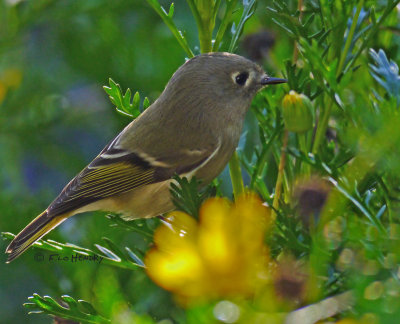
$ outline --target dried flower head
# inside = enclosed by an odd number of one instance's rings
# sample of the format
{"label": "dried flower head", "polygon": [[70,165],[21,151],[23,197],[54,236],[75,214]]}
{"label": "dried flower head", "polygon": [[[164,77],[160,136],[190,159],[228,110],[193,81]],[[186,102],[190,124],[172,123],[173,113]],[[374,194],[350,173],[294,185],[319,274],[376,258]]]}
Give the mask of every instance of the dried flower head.
{"label": "dried flower head", "polygon": [[303,263],[291,256],[285,256],[280,259],[277,264],[277,268],[275,273],[274,284],[276,294],[283,299],[297,304],[301,302],[305,296],[306,288],[306,284],[308,276]]}
{"label": "dried flower head", "polygon": [[274,46],[275,42],[275,38],[274,34],[266,30],[262,30],[262,31],[255,33],[250,34],[245,37],[242,44],[243,48],[247,54],[248,58],[254,61],[261,63],[268,55],[270,49]]}
{"label": "dried flower head", "polygon": [[298,211],[302,219],[306,226],[308,226],[310,222],[310,218],[313,217],[317,219],[325,203],[331,188],[327,181],[318,177],[314,176],[304,181],[299,181],[295,189],[295,200],[297,201],[297,205]]}

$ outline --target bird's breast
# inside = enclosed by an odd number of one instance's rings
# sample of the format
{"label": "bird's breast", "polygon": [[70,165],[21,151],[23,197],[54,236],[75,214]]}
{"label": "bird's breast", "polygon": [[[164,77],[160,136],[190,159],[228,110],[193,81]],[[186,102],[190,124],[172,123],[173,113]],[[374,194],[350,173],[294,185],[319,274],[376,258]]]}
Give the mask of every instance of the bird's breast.
{"label": "bird's breast", "polygon": [[194,175],[199,179],[203,180],[203,184],[207,184],[220,174],[227,164],[229,160],[236,148],[239,140],[240,132],[236,132],[228,130],[224,130],[228,132],[228,137],[225,133],[220,139],[219,143],[220,143],[214,156],[198,169]]}

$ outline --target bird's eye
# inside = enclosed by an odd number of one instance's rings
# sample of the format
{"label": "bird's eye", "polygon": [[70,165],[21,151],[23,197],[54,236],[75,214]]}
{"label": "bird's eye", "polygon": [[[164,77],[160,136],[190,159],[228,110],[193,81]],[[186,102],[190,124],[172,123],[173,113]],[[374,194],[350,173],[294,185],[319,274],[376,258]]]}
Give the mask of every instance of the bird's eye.
{"label": "bird's eye", "polygon": [[243,72],[239,74],[235,77],[235,81],[238,85],[243,86],[246,82],[249,76],[250,75],[246,72]]}

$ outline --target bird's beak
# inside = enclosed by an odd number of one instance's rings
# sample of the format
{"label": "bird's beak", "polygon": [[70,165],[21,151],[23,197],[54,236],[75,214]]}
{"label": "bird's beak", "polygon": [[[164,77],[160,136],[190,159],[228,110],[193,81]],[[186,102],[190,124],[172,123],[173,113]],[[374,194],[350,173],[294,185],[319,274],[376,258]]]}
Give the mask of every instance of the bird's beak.
{"label": "bird's beak", "polygon": [[267,85],[276,84],[285,83],[288,81],[285,79],[270,77],[266,75],[264,75],[261,80],[261,85]]}

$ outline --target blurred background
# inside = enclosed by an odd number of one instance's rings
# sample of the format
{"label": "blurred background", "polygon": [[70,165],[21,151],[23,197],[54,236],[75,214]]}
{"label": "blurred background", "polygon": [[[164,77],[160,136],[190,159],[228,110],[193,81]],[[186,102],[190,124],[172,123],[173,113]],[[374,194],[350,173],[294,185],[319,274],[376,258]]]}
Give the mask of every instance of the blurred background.
{"label": "blurred background", "polygon": [[[44,210],[66,184],[98,154],[101,149],[132,120],[117,113],[103,89],[109,78],[120,84],[124,92],[128,88],[153,102],[158,96],[173,73],[185,60],[185,54],[167,27],[145,0],[87,0],[83,1],[27,0],[0,0],[0,232],[17,233],[31,220]],[[30,315],[22,305],[33,293],[58,297],[64,294],[89,301],[108,318],[128,310],[140,314],[148,314],[158,322],[173,313],[175,319],[185,318],[186,313],[174,303],[170,294],[153,284],[142,269],[131,271],[88,262],[76,263],[64,262],[40,262],[34,259],[38,250],[30,249],[13,263],[5,265],[6,254],[0,253],[0,323],[51,323],[50,316]],[[293,40],[273,22],[265,7],[273,1],[260,0],[255,14],[247,23],[237,52],[260,63],[270,75],[281,77],[285,62],[293,57]],[[95,250],[94,244],[101,243],[103,237],[109,238],[119,246],[127,246],[145,250],[152,241],[123,228],[113,227],[105,213],[90,213],[71,218],[45,238],[61,242],[68,242]],[[364,104],[372,100],[373,80],[368,69],[368,55],[362,55],[357,62],[363,66],[357,75],[344,91],[346,112],[335,110],[334,115],[344,116],[343,128],[352,122],[372,127],[377,119]],[[376,49],[383,48],[390,59],[399,62],[399,15],[397,11],[387,17],[388,25],[397,27],[384,29],[368,46]],[[199,53],[196,25],[187,3],[181,0],[175,2],[174,22],[182,30],[195,54]],[[254,154],[254,144],[259,140],[256,119],[250,110],[239,147],[250,162]],[[219,179],[224,195],[231,197],[231,187],[228,173],[226,169]],[[276,175],[276,164],[272,163],[267,169],[266,184],[272,191]],[[376,3],[378,9],[386,6],[386,1],[365,1],[369,8]],[[5,251],[8,241],[0,239],[0,251]],[[288,89],[286,85],[280,89],[275,101]],[[171,1],[159,0],[165,8],[169,8]],[[155,227],[159,221],[150,219],[148,226]],[[358,137],[350,134],[347,139],[350,144]],[[296,9],[297,1],[288,1],[289,5]],[[298,64],[300,69],[307,63],[299,59]],[[329,133],[331,139],[336,140],[335,133]],[[345,31],[345,26],[341,26],[338,33]],[[360,22],[367,12],[362,11]]]}
{"label": "blurred background", "polygon": [[[0,232],[17,233],[32,219],[47,207],[68,181],[82,169],[130,120],[117,113],[102,88],[111,76],[123,89],[130,88],[153,101],[157,98],[172,74],[185,61],[185,54],[159,17],[144,0],[118,1],[95,0],[79,1],[63,1],[41,0],[34,1],[0,0],[0,185]],[[6,255],[0,252],[0,317],[2,323],[37,323],[52,322],[49,316],[30,316],[22,305],[32,293],[55,296],[66,294],[93,302],[95,306],[110,313],[129,300],[134,311],[149,314],[156,319],[161,319],[174,309],[169,295],[152,283],[140,269],[135,273],[89,263],[80,264],[39,262],[34,261],[35,250],[31,249],[11,264],[5,265]],[[144,244],[133,233],[111,228],[103,212],[94,216],[86,214],[70,219],[47,237],[62,242],[70,242],[91,249],[104,235],[118,243],[130,246]],[[260,0],[256,14],[245,28],[246,37],[240,48],[241,53],[265,65],[269,72],[277,74],[284,59],[288,59],[292,50],[283,37],[275,53],[277,60],[268,53],[273,45],[276,31],[264,32],[268,25],[264,14],[265,4]],[[196,48],[197,41],[196,27],[185,1],[177,1],[174,18],[178,27],[183,29],[192,48]],[[226,170],[221,185],[229,194],[230,186]],[[4,251],[8,242],[0,239],[0,251]],[[246,128],[251,130],[254,120],[250,116]],[[161,1],[162,6],[169,7],[170,1]]]}

